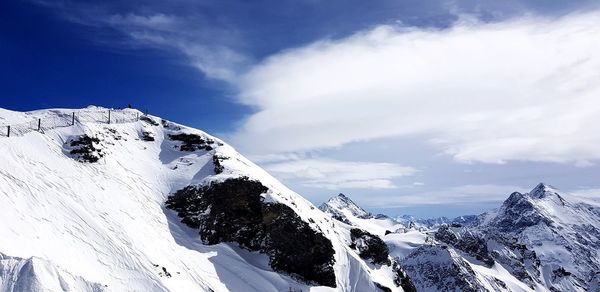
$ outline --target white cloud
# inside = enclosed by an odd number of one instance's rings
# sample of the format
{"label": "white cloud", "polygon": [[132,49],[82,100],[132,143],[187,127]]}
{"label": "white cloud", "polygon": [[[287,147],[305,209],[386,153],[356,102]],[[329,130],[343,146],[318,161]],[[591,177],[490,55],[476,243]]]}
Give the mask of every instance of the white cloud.
{"label": "white cloud", "polygon": [[568,194],[583,202],[594,205],[600,207],[600,188],[592,188],[588,189],[581,189],[569,192]]}
{"label": "white cloud", "polygon": [[432,205],[474,205],[490,203],[497,203],[499,208],[501,202],[507,199],[511,193],[516,191],[524,193],[530,191],[528,189],[516,186],[506,185],[480,184],[482,185],[466,185],[453,187],[437,190],[423,192],[413,195],[412,194],[391,196],[385,195],[370,195],[365,207],[376,208],[394,208],[414,206]]}
{"label": "white cloud", "polygon": [[441,30],[382,26],[338,40],[326,40],[275,55],[254,67],[240,82],[240,101],[257,108],[257,112],[249,117],[231,139],[246,152],[258,154],[303,151],[341,146],[347,143],[386,137],[424,137],[457,160],[502,163],[508,160],[526,160],[576,163],[582,165],[600,159],[600,28],[600,12],[591,12],[554,19],[531,17],[495,23],[481,23],[469,20],[460,21],[450,28]]}
{"label": "white cloud", "polygon": [[293,180],[304,186],[337,190],[344,189],[388,189],[396,187],[392,181],[395,178],[412,175],[417,171],[413,168],[390,163],[358,162],[354,162],[325,159],[309,158],[311,159],[292,160],[263,164],[263,167],[268,171],[285,180]]}

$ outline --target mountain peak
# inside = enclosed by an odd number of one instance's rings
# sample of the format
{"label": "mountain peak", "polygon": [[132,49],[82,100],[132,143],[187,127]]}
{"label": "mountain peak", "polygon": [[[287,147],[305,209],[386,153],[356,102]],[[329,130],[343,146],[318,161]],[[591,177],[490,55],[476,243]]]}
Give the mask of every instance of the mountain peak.
{"label": "mountain peak", "polygon": [[551,195],[558,195],[557,189],[550,185],[545,183],[541,182],[529,192],[530,197],[539,199],[547,197]]}
{"label": "mountain peak", "polygon": [[339,194],[331,198],[326,202],[322,204],[319,208],[323,211],[330,213],[338,214],[348,212],[353,216],[361,218],[371,217],[371,214],[360,207],[348,197],[342,193]]}

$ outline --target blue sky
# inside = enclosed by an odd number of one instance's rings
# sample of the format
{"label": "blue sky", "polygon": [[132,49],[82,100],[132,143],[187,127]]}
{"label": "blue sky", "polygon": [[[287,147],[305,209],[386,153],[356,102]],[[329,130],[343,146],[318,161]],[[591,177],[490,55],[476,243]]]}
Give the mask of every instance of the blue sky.
{"label": "blue sky", "polygon": [[600,59],[600,20],[597,1],[321,1],[174,1],[1,1],[0,6],[0,107],[16,110],[29,110],[51,107],[83,107],[91,104],[114,107],[130,104],[154,114],[218,134],[317,205],[335,193],[344,192],[371,211],[395,215],[410,213],[421,217],[478,213],[496,206],[513,191],[526,191],[542,180],[568,192],[594,197],[600,187],[598,177],[600,108],[598,78]]}

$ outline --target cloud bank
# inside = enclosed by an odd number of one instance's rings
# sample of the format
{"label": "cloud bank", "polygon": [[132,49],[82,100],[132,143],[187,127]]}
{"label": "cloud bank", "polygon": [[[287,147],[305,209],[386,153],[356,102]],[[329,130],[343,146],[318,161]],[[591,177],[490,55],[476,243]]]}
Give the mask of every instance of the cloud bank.
{"label": "cloud bank", "polygon": [[558,18],[528,17],[495,23],[484,23],[464,17],[448,29],[429,29],[381,26],[338,40],[324,40],[299,48],[284,51],[265,60],[240,79],[240,101],[257,109],[232,137],[236,145],[242,145],[244,152],[256,154],[298,152],[343,146],[348,143],[386,137],[417,137],[428,141],[459,161],[470,162],[502,163],[511,160],[546,161],[586,165],[600,159],[600,95],[600,12],[573,14]]}

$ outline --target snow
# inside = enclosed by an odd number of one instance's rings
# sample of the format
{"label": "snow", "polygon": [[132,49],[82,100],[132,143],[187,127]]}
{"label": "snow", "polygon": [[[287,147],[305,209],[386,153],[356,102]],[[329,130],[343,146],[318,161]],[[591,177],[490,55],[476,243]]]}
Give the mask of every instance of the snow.
{"label": "snow", "polygon": [[80,277],[74,276],[57,267],[51,263],[42,259],[32,257],[27,259],[12,257],[0,254],[0,291],[96,291],[100,291],[104,288],[96,283],[91,283],[86,281]]}
{"label": "snow", "polygon": [[390,250],[390,256],[397,258],[402,259],[412,252],[416,248],[417,248],[425,243],[427,236],[425,233],[415,230],[411,230],[404,233],[391,233],[386,235],[382,238],[386,243]]}
{"label": "snow", "polygon": [[[348,246],[344,228],[299,195],[288,188],[222,141],[201,131],[172,123],[169,128],[154,126],[142,121],[106,124],[103,108],[92,107],[80,110],[56,109],[22,113],[0,110],[0,121],[4,123],[22,122],[35,117],[66,119],[74,111],[86,118],[83,123],[15,136],[0,138],[0,204],[2,208],[0,215],[0,252],[18,258],[39,258],[50,272],[28,277],[31,282],[35,277],[44,278],[40,285],[49,290],[62,290],[53,284],[58,275],[72,283],[73,291],[91,291],[95,289],[118,291],[286,291],[291,288],[306,291],[369,291],[374,290],[373,279],[390,288],[395,287],[386,271],[376,270],[366,264]],[[168,195],[190,184],[202,184],[244,175],[260,181],[269,188],[266,199],[288,205],[304,220],[331,240],[335,251],[337,288],[311,287],[290,277],[271,270],[264,255],[245,251],[231,244],[202,245],[197,232],[179,223],[179,218],[163,204]],[[81,163],[70,157],[63,144],[72,137],[83,134],[102,137],[106,155],[96,163]],[[181,131],[201,135],[214,140],[220,145],[211,151],[182,152],[177,148],[178,142],[169,140],[167,134]],[[223,161],[225,172],[214,175],[211,155],[216,153],[230,158]],[[140,140],[143,130],[152,132],[156,140],[151,142]],[[0,291],[12,291],[4,286]],[[165,276],[163,268],[172,276]],[[132,109],[129,115],[137,113]]]}

